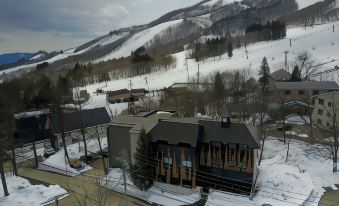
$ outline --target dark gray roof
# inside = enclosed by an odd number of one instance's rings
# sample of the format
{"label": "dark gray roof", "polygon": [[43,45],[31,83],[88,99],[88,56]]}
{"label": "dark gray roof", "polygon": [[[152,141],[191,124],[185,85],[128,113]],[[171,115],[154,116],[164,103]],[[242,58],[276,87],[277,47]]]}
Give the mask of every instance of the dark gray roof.
{"label": "dark gray roof", "polygon": [[276,85],[277,89],[290,90],[339,90],[339,87],[336,82],[332,81],[325,81],[321,82],[311,81],[307,81],[305,82],[275,82],[275,87]]}
{"label": "dark gray roof", "polygon": [[[63,113],[63,132],[67,133],[68,132],[79,130],[79,129],[93,127],[103,125],[110,123],[111,120],[105,108],[104,107],[100,108],[78,111],[80,112]],[[52,130],[54,134],[60,134],[62,131],[60,123],[60,114],[49,114],[49,119]]]}
{"label": "dark gray roof", "polygon": [[111,122],[116,125],[116,124],[123,125],[130,125],[131,127],[130,133],[131,132],[139,132],[143,127],[148,133],[158,122],[158,120],[154,118],[147,118],[135,116],[116,116]]}
{"label": "dark gray roof", "polygon": [[169,144],[176,145],[180,143],[187,143],[191,145],[192,147],[196,147],[197,142],[198,142],[200,127],[198,124],[187,123],[170,121],[160,121],[150,132],[152,142],[161,141],[165,141],[169,143]]}
{"label": "dark gray roof", "polygon": [[221,128],[221,122],[217,121],[199,120],[199,124],[202,125],[202,130],[201,137],[200,141],[206,143],[213,141],[223,142],[224,144],[231,143],[243,144],[247,145],[251,148],[255,149],[259,148],[259,143],[258,139],[257,128],[249,125],[237,123],[231,123],[228,128]]}

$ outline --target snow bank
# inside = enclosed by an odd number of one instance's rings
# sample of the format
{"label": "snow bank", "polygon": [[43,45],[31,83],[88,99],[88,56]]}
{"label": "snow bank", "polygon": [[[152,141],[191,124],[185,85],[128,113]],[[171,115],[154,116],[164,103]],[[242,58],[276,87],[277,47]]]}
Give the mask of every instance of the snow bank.
{"label": "snow bank", "polygon": [[285,131],[285,134],[290,135],[296,136],[304,138],[308,138],[308,135],[304,133],[298,133],[294,131]]}
{"label": "snow bank", "polygon": [[290,145],[290,149],[288,161],[286,162],[287,145],[273,137],[268,137],[265,144],[262,163],[258,169],[259,173],[256,185],[258,192],[251,201],[249,197],[216,191],[212,192],[209,196],[206,206],[221,205],[225,206],[246,205],[259,205],[268,204],[276,206],[295,205],[302,205],[313,206],[317,205],[325,191],[323,187],[331,187],[335,189],[335,184],[339,184],[339,173],[335,174],[332,171],[332,161],[329,157],[329,148],[321,145],[310,145],[300,141],[291,140]]}
{"label": "snow bank", "polygon": [[[190,189],[172,185],[164,184],[156,182],[154,184],[151,188],[146,191],[141,191],[134,185],[129,176],[127,176],[126,181],[127,189],[127,193],[132,196],[139,198],[151,203],[159,204],[165,206],[172,206],[189,205],[199,201],[201,197],[199,192],[195,190]],[[123,174],[121,169],[117,168],[118,169],[110,169],[109,173],[103,181],[105,187],[112,190],[123,193],[124,191]]]}
{"label": "snow bank", "polygon": [[[38,169],[46,171],[48,171],[60,174],[70,176],[75,176],[80,175],[80,174],[92,169],[93,168],[88,165],[82,163],[83,167],[80,169],[75,169],[70,166],[65,157],[64,149],[60,149],[57,153],[51,156],[43,162],[39,163],[39,165]],[[85,155],[83,142],[79,142],[68,146],[67,147],[68,154],[70,158],[77,159]],[[87,145],[88,154],[94,153],[98,153],[100,150],[99,144],[97,140],[95,139],[92,139],[88,140]],[[107,139],[106,137],[101,139],[102,148],[108,147],[107,146]]]}
{"label": "snow bank", "polygon": [[52,201],[56,198],[61,199],[68,195],[67,191],[57,185],[51,185],[47,187],[42,185],[31,185],[29,181],[23,178],[6,174],[6,180],[7,184],[10,195],[6,198],[3,193],[2,183],[0,181],[0,205],[13,206],[28,206],[26,205],[35,206],[46,205]]}
{"label": "snow bank", "polygon": [[302,125],[307,124],[305,123],[309,124],[310,122],[310,117],[306,116],[301,116],[296,114],[292,114],[285,117],[285,123],[289,124]]}

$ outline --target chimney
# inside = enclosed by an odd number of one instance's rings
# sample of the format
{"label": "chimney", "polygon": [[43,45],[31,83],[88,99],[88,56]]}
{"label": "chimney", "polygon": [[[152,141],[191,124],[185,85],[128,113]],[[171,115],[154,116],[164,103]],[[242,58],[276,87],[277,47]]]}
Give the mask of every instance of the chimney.
{"label": "chimney", "polygon": [[227,108],[225,108],[221,116],[221,128],[229,128],[231,124],[231,121],[229,111],[228,112]]}
{"label": "chimney", "polygon": [[231,124],[230,117],[222,116],[221,119],[221,128],[229,128]]}

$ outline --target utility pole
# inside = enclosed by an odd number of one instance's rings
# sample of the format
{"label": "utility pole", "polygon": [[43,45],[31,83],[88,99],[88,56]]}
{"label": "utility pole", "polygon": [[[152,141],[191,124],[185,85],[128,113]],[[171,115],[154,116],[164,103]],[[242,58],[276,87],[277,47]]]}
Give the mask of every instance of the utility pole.
{"label": "utility pole", "polygon": [[198,67],[197,78],[198,86],[200,83],[200,66],[198,63]]}
{"label": "utility pole", "polygon": [[286,72],[288,68],[287,67],[287,56],[289,52],[286,50],[285,52],[284,50],[285,56],[285,70]]}
{"label": "utility pole", "polygon": [[128,110],[130,114],[131,112],[131,103],[130,103],[132,96],[132,80],[129,80],[130,96],[129,94],[128,103]]}
{"label": "utility pole", "polygon": [[189,82],[189,70],[187,58],[186,57],[185,61],[187,73],[187,82]]}
{"label": "utility pole", "polygon": [[148,89],[148,93],[149,99],[148,97],[149,101],[148,106],[149,107],[149,111],[151,111],[151,98],[150,94],[151,96],[149,85],[147,79],[147,77],[145,77],[145,79]]}
{"label": "utility pole", "polygon": [[197,89],[199,93],[200,90],[200,66],[198,63],[198,67],[197,78]]}
{"label": "utility pole", "polygon": [[290,43],[290,47],[292,47],[292,39],[289,39]]}

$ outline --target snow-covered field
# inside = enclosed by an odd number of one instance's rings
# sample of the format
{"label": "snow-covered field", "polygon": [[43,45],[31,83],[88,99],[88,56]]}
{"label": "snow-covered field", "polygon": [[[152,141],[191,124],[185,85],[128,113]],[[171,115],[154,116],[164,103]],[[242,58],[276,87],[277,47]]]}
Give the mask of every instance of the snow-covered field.
{"label": "snow-covered field", "polygon": [[[83,168],[80,169],[80,170],[72,168],[67,161],[65,157],[64,149],[62,148],[55,154],[51,156],[44,161],[40,163],[38,169],[52,172],[69,176],[75,176],[80,175],[80,174],[92,169],[92,167],[83,163]],[[84,147],[83,142],[79,142],[81,143],[76,143],[67,146],[67,149],[69,157],[73,159],[78,159],[85,154],[84,151]],[[88,155],[92,153],[96,153],[100,151],[99,143],[96,139],[92,139],[87,142]],[[106,137],[101,139],[102,148],[108,147],[107,146],[107,139]]]}
{"label": "snow-covered field", "polygon": [[[139,198],[151,203],[159,204],[165,206],[172,206],[187,205],[192,204],[200,200],[201,196],[200,197],[200,192],[186,188],[179,187],[177,186],[164,184],[155,182],[151,188],[146,191],[141,191],[134,185],[129,176],[127,176],[126,181],[127,189],[127,193],[132,196]],[[105,187],[112,190],[122,193],[124,192],[123,174],[121,169],[110,169],[109,173],[103,181]]]}
{"label": "snow-covered field", "polygon": [[275,138],[269,137],[265,143],[265,147],[263,155],[263,160],[259,168],[259,174],[257,182],[257,186],[258,192],[252,201],[247,197],[230,194],[216,191],[209,195],[207,206],[211,206],[222,205],[226,206],[245,205],[255,205],[270,204],[275,206],[296,205],[318,205],[319,200],[325,191],[322,187],[331,187],[337,189],[335,184],[339,184],[339,173],[333,175],[332,168],[332,162],[330,158],[329,148],[319,145],[310,145],[299,141],[291,140],[289,157],[286,163],[287,145]]}
{"label": "snow-covered field", "polygon": [[[130,79],[134,88],[141,88],[160,89],[167,87],[176,82],[185,82],[196,77],[199,63],[201,78],[211,75],[217,71],[222,72],[237,69],[250,69],[253,76],[257,75],[262,59],[266,56],[272,72],[283,67],[285,59],[284,51],[289,50],[288,59],[291,71],[297,55],[306,50],[313,56],[317,62],[322,63],[330,61],[334,59],[334,62],[327,64],[322,67],[323,70],[335,68],[333,66],[338,65],[339,55],[339,39],[338,35],[339,31],[339,22],[335,22],[321,25],[317,25],[313,27],[288,29],[286,38],[281,40],[255,43],[256,44],[247,45],[248,59],[246,57],[245,47],[233,50],[233,57],[229,58],[226,54],[219,57],[211,58],[205,61],[197,62],[193,59],[188,59],[190,51],[186,51],[174,54],[173,55],[176,59],[176,66],[172,69],[165,72],[162,71],[136,77],[116,80],[107,82],[108,90],[114,90],[128,88]],[[96,89],[104,87],[106,83],[99,83],[84,87],[90,94],[90,101],[86,108],[93,108],[106,106],[105,96],[95,94]],[[122,52],[117,56],[124,54],[130,54],[130,49],[141,45],[130,45],[131,42],[126,42],[126,50],[124,46],[118,50]],[[143,34],[145,36],[137,38],[150,39],[154,33],[152,30]],[[339,77],[335,75],[323,76],[323,79],[335,80]],[[120,111],[122,106],[121,104],[117,104],[110,107],[114,112],[115,108]],[[145,77],[147,77],[148,85],[146,84]],[[292,46],[290,46],[290,38],[292,41]],[[333,33],[333,25],[335,29]]]}
{"label": "snow-covered field", "polygon": [[57,185],[51,185],[47,187],[42,185],[31,185],[29,181],[23,178],[6,174],[6,180],[10,196],[6,197],[4,196],[2,184],[0,181],[0,205],[7,206],[36,206],[47,205],[52,202],[54,202],[56,198],[61,199],[68,196],[67,191]]}

